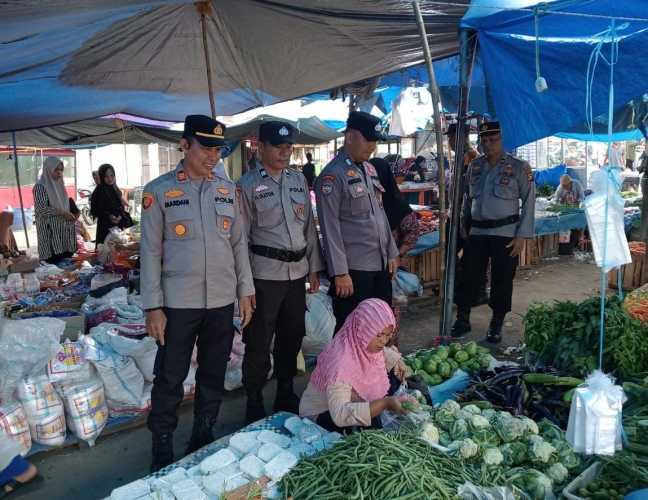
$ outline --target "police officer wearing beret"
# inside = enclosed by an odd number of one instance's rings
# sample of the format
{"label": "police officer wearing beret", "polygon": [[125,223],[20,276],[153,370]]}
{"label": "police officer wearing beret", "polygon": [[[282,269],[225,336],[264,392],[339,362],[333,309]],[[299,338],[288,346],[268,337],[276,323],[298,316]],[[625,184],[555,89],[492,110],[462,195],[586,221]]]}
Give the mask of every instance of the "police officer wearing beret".
{"label": "police officer wearing beret", "polygon": [[336,319],[336,332],[340,329],[347,317],[361,301],[370,298],[379,298],[391,304],[392,298],[391,278],[397,269],[399,252],[393,239],[388,220],[382,206],[382,195],[384,191],[374,167],[368,161],[375,150],[378,141],[384,138],[379,119],[371,114],[360,112],[351,112],[348,118],[343,149],[325,168],[316,180],[315,189],[320,226],[323,236],[323,248],[329,275],[332,279],[330,293],[333,299],[333,308]]}
{"label": "police officer wearing beret", "polygon": [[300,171],[288,168],[297,131],[289,124],[278,120],[261,124],[258,135],[259,159],[256,167],[244,175],[238,182],[240,192],[242,213],[250,246],[250,255],[256,292],[254,317],[244,332],[245,352],[243,364],[243,382],[247,395],[246,423],[250,423],[266,416],[262,391],[270,369],[270,349],[274,337],[274,372],[278,383],[274,410],[298,413],[299,401],[293,390],[293,379],[296,374],[297,357],[305,334],[306,280],[310,283],[309,292],[316,293],[319,287],[318,273],[324,269],[317,232],[312,211],[307,181]]}
{"label": "police officer wearing beret", "polygon": [[238,298],[242,322],[245,326],[251,319],[254,290],[248,254],[248,248],[234,183],[216,167],[224,141],[225,125],[206,116],[191,115],[186,117],[184,131],[180,144],[185,156],[175,169],[150,182],[144,189],[142,205],[141,284],[148,333],[158,344],[148,426],[153,436],[153,459],[151,469],[155,471],[174,461],[172,437],[178,421],[176,411],[183,398],[183,383],[188,373],[194,345],[198,346],[198,363],[192,435],[186,453],[191,452],[213,441],[212,429],[218,414],[224,388],[224,378],[234,336],[233,322],[234,302]]}
{"label": "police officer wearing beret", "polygon": [[501,342],[501,331],[505,316],[511,309],[513,282],[519,256],[526,240],[534,237],[535,199],[535,185],[529,164],[504,152],[499,122],[488,122],[480,125],[480,141],[486,153],[470,163],[467,176],[468,184],[468,194],[463,209],[470,214],[471,224],[468,241],[463,258],[464,269],[456,302],[458,307],[457,318],[452,331],[453,336],[462,336],[470,331],[470,309],[475,300],[490,258],[491,264],[491,291],[489,305],[493,312],[486,340],[493,343]]}

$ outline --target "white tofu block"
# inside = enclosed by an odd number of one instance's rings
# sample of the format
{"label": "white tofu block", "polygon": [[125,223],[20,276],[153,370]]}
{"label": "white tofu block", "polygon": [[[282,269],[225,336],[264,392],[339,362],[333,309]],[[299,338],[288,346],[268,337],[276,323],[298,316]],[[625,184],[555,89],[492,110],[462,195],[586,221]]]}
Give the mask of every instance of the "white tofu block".
{"label": "white tofu block", "polygon": [[235,434],[230,438],[229,443],[229,447],[238,452],[242,454],[243,456],[252,452],[252,451],[258,444],[257,438],[261,431],[253,431],[251,432],[240,432]]}
{"label": "white tofu block", "polygon": [[203,474],[200,465],[196,465],[187,470],[187,474],[190,478],[194,478]]}
{"label": "white tofu block", "polygon": [[187,479],[177,483],[173,485],[172,490],[176,500],[208,500],[206,496],[199,485],[195,483],[192,479]]}
{"label": "white tofu block", "polygon": [[241,472],[233,476],[228,477],[219,471],[203,477],[202,481],[204,490],[211,496],[219,497],[224,493],[235,489],[241,486],[248,484],[251,481]]}
{"label": "white tofu block", "polygon": [[206,458],[201,462],[200,466],[203,473],[206,474],[212,473],[237,461],[237,456],[232,451],[227,448],[218,451],[212,455]]}
{"label": "white tofu block", "polygon": [[339,441],[343,439],[343,437],[340,433],[336,432],[329,432],[324,435],[323,439],[325,444],[327,448],[331,446]]}
{"label": "white tofu block", "polygon": [[150,493],[150,487],[147,481],[140,479],[120,487],[113,490],[110,497],[111,500],[135,500],[147,495]]}
{"label": "white tofu block", "polygon": [[255,479],[261,477],[264,473],[265,463],[256,456],[251,454],[244,457],[240,462],[240,468],[242,472],[251,477]]}
{"label": "white tofu block", "polygon": [[292,435],[297,435],[298,430],[304,425],[301,418],[294,416],[295,417],[290,417],[285,421],[284,426],[286,429],[290,431]]}
{"label": "white tofu block", "polygon": [[290,441],[291,441],[289,437],[278,433],[266,430],[264,430],[259,433],[258,440],[263,443],[272,443],[283,448],[286,448],[290,446]]}
{"label": "white tofu block", "polygon": [[298,431],[298,436],[302,442],[309,444],[317,440],[322,438],[322,433],[319,427],[315,425],[311,424],[304,424]]}
{"label": "white tofu block", "polygon": [[297,464],[298,460],[293,454],[286,451],[283,451],[265,465],[265,473],[273,480],[278,480]]}
{"label": "white tofu block", "polygon": [[259,449],[256,454],[258,458],[265,462],[269,462],[277,455],[283,451],[283,448],[273,443],[267,443],[262,445]]}
{"label": "white tofu block", "polygon": [[302,456],[313,456],[318,451],[313,447],[305,443],[300,443],[292,446],[287,450],[300,459]]}

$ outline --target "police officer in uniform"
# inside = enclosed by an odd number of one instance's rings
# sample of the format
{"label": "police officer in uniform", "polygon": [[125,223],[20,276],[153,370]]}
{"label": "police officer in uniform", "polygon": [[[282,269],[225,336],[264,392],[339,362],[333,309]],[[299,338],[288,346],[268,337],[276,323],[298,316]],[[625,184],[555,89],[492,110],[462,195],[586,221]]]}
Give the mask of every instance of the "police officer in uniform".
{"label": "police officer in uniform", "polygon": [[491,291],[489,303],[493,313],[486,340],[493,343],[501,342],[501,331],[505,316],[511,309],[513,282],[519,254],[523,250],[525,239],[534,238],[535,196],[535,185],[529,164],[504,152],[499,122],[488,122],[480,125],[480,137],[485,153],[470,163],[467,176],[469,193],[465,201],[464,210],[470,213],[471,226],[463,257],[464,271],[461,276],[459,293],[456,299],[458,309],[457,318],[452,330],[453,337],[462,336],[470,331],[470,309],[474,303],[490,258],[491,264]]}
{"label": "police officer in uniform", "polygon": [[234,301],[238,298],[242,323],[247,324],[251,317],[254,290],[248,254],[247,241],[240,214],[235,184],[215,167],[220,157],[220,148],[224,146],[224,125],[206,116],[191,115],[186,117],[183,137],[180,144],[185,156],[175,170],[158,177],[145,187],[142,200],[141,285],[148,333],[158,344],[148,426],[153,436],[153,458],[151,469],[155,471],[173,462],[173,433],[177,425],[176,411],[183,398],[183,382],[188,374],[192,352],[197,340],[198,358],[193,430],[187,454],[213,441],[212,429],[217,417],[222,397],[225,371],[233,340]]}
{"label": "police officer in uniform", "polygon": [[377,141],[384,139],[379,119],[369,113],[353,111],[348,118],[343,149],[325,168],[316,180],[315,189],[320,226],[323,236],[323,248],[329,275],[332,281],[330,290],[333,300],[333,308],[336,319],[336,332],[340,329],[347,317],[361,301],[370,298],[379,298],[391,304],[392,298],[391,278],[398,267],[398,249],[393,239],[388,220],[382,206],[382,195],[384,191],[374,167],[368,161],[376,148]]}
{"label": "police officer in uniform", "polygon": [[256,292],[254,317],[244,332],[245,352],[243,364],[243,383],[247,393],[246,422],[250,423],[266,416],[262,391],[270,369],[270,348],[274,337],[274,370],[277,380],[277,392],[273,410],[298,413],[299,401],[293,390],[293,379],[296,374],[297,357],[305,334],[306,285],[308,279],[311,294],[319,289],[318,274],[324,267],[311,206],[307,181],[300,171],[288,168],[297,131],[289,124],[278,120],[261,124],[259,131],[259,160],[256,167],[244,175],[238,182],[243,217],[249,241],[253,276]]}

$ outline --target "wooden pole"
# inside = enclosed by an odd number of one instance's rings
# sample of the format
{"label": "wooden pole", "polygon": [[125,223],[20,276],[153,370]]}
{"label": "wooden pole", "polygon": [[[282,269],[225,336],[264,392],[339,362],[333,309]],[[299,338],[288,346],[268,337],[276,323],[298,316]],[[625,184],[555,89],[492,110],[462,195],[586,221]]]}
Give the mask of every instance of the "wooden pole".
{"label": "wooden pole", "polygon": [[25,239],[27,248],[30,248],[27,226],[25,216],[24,205],[19,174],[18,157],[16,141],[16,136],[15,131],[12,131],[13,152],[15,173],[16,181],[19,197],[22,220],[23,227],[25,235]]}
{"label": "wooden pole", "polygon": [[211,115],[214,120],[216,118],[214,90],[213,88],[212,73],[209,53],[206,24],[206,17],[212,15],[212,7],[210,2],[206,1],[200,1],[195,4],[200,15],[204,54],[209,96]]}

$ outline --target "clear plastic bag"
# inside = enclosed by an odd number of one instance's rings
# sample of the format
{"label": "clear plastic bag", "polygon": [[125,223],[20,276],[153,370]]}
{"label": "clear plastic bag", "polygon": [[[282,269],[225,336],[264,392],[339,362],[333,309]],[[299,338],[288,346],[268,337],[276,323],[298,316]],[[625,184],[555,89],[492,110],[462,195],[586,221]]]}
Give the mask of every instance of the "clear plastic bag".
{"label": "clear plastic bag", "polygon": [[10,400],[18,383],[26,377],[41,375],[44,367],[58,352],[61,346],[60,340],[65,328],[65,322],[59,319],[46,317],[21,320],[0,320],[0,400]]}
{"label": "clear plastic bag", "polygon": [[0,430],[20,445],[20,453],[24,456],[28,453],[32,445],[31,435],[26,414],[22,405],[16,401],[4,403],[0,408]]}
{"label": "clear plastic bag", "polygon": [[307,310],[305,316],[305,329],[306,333],[302,343],[302,350],[305,356],[318,356],[326,346],[332,339],[336,323],[332,307],[331,297],[326,293],[320,292],[306,295],[306,302]]}
{"label": "clear plastic bag", "polygon": [[467,482],[458,487],[457,494],[461,500],[516,500],[520,497],[508,487],[485,487],[477,486],[469,482]]}
{"label": "clear plastic bag", "polygon": [[[384,430],[393,430],[397,429],[405,422],[407,422],[419,425],[430,419],[430,414],[422,409],[419,411],[412,411],[400,416],[388,410],[383,411],[380,416],[382,426]],[[399,388],[392,396],[402,399],[400,401],[409,400],[416,403],[416,399],[412,396],[413,391],[409,390],[406,385],[402,384]]]}
{"label": "clear plastic bag", "polygon": [[415,274],[399,269],[393,279],[393,287],[398,289],[406,296],[423,296],[423,287],[418,276]]}

